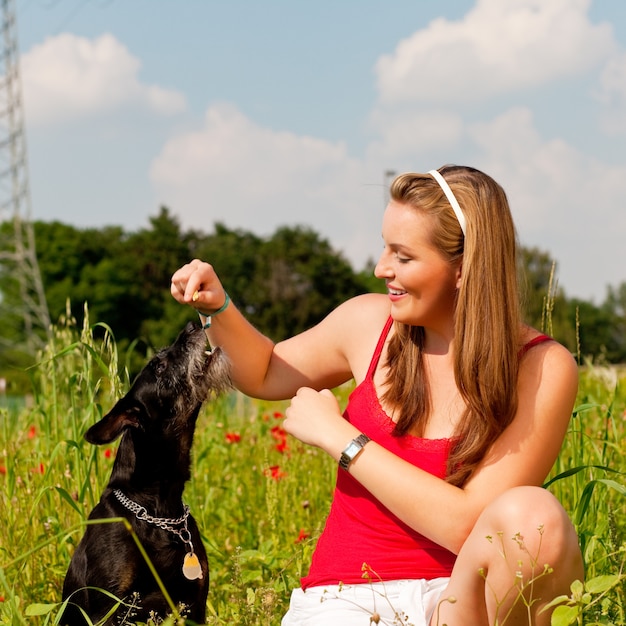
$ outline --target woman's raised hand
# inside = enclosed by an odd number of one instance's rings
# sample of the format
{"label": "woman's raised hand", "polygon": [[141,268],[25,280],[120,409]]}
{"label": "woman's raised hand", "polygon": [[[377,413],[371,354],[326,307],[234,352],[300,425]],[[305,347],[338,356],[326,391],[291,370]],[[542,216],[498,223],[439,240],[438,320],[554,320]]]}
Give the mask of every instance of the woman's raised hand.
{"label": "woman's raised hand", "polygon": [[194,260],[180,268],[171,277],[171,294],[180,304],[188,304],[200,311],[213,311],[219,309],[225,303],[225,292],[217,275],[212,265],[195,258]]}

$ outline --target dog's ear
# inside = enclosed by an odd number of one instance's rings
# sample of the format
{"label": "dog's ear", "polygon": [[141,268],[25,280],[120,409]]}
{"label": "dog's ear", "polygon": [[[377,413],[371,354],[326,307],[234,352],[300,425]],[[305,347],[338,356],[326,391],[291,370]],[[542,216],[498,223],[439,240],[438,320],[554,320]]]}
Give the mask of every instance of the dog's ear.
{"label": "dog's ear", "polygon": [[98,422],[90,427],[85,434],[85,439],[90,443],[97,445],[109,443],[118,438],[126,428],[138,428],[141,424],[140,416],[143,410],[143,408],[135,404],[131,404],[126,401],[126,398],[122,398],[116,404],[111,411]]}

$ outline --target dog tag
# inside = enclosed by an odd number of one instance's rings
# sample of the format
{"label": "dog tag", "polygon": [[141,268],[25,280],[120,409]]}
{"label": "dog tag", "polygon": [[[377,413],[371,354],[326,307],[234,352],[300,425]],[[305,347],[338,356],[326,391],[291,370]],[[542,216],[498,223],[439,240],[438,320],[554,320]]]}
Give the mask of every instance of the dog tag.
{"label": "dog tag", "polygon": [[182,571],[185,577],[190,580],[199,579],[203,577],[202,572],[201,566],[199,562],[198,557],[192,552],[186,554],[184,559]]}

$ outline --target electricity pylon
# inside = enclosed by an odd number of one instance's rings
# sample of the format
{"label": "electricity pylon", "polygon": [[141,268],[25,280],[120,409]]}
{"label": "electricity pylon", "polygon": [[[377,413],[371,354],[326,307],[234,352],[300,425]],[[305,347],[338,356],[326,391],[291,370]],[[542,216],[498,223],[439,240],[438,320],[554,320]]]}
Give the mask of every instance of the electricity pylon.
{"label": "electricity pylon", "polygon": [[30,198],[19,63],[19,58],[14,0],[1,0],[2,34],[0,65],[0,277],[3,287],[10,289],[12,293],[0,293],[0,306],[6,323],[14,323],[17,327],[10,330],[10,335],[4,333],[5,343],[22,342],[29,352],[39,347],[50,332],[50,319],[36,255],[34,234],[30,216]]}

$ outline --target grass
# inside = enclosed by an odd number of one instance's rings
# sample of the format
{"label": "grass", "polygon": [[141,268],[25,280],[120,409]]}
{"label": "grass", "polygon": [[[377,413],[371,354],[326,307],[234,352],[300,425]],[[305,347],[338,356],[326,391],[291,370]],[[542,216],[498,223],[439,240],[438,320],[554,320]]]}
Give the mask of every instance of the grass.
{"label": "grass", "polygon": [[[33,393],[25,405],[0,399],[0,624],[54,624],[59,613],[62,582],[73,550],[84,530],[84,522],[108,479],[116,449],[89,446],[81,437],[88,426],[101,417],[128,386],[128,375],[117,375],[127,355],[119,355],[108,329],[100,325],[77,328],[70,319],[58,327],[39,364],[31,373]],[[184,496],[202,531],[211,567],[208,624],[278,625],[288,605],[290,592],[305,574],[315,542],[326,517],[334,484],[335,464],[322,453],[285,436],[280,423],[285,404],[253,401],[235,392],[204,408],[199,421],[194,446],[194,468]],[[625,478],[626,374],[610,368],[582,367],[579,398],[563,448],[547,486],[560,499],[576,524],[587,569],[587,582],[573,587],[571,596],[556,599],[555,624],[626,624],[626,551]],[[343,403],[349,388],[337,391]]]}

